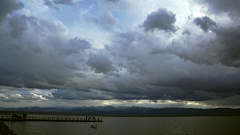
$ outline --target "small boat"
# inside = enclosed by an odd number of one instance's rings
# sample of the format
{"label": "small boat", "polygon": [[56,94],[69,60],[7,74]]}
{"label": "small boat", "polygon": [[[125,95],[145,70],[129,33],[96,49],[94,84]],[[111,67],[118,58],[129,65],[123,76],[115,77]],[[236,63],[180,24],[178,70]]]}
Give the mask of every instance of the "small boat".
{"label": "small boat", "polygon": [[90,127],[90,128],[94,128],[97,129],[97,124],[95,125],[94,126],[91,122]]}

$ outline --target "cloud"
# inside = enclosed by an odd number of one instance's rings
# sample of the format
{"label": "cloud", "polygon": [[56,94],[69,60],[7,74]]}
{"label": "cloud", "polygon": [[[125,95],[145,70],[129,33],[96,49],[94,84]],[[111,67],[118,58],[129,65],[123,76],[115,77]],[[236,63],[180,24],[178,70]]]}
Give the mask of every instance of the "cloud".
{"label": "cloud", "polygon": [[222,99],[218,99],[203,101],[202,103],[207,105],[211,107],[226,108],[239,108],[240,106],[240,95],[235,95]]}
{"label": "cloud", "polygon": [[107,10],[104,10],[102,13],[102,15],[100,19],[99,20],[100,24],[102,28],[109,31],[113,31],[115,29],[113,28],[120,27],[118,23],[119,23],[119,20],[113,16],[111,11]]}
{"label": "cloud", "polygon": [[120,1],[121,0],[104,0],[107,2],[111,2],[116,3]]}
{"label": "cloud", "polygon": [[57,99],[74,100],[90,100],[88,99],[93,100],[109,100],[113,98],[105,92],[104,92],[96,90],[83,89],[76,91],[60,90],[59,89],[57,90],[52,91],[52,93],[53,97]]}
{"label": "cloud", "polygon": [[[193,29],[189,29],[189,34],[185,34],[179,37],[179,39],[164,47],[167,43],[164,38],[154,37],[151,35],[147,35],[134,31],[135,32],[130,31],[125,33],[118,33],[112,38],[112,42],[109,46],[105,46],[105,48],[114,58],[114,64],[119,62],[119,78],[117,79],[111,77],[111,81],[117,89],[116,93],[112,93],[114,98],[122,100],[143,99],[157,99],[177,101],[177,100],[196,101],[212,100],[218,98],[223,99],[238,93],[236,90],[240,87],[236,82],[240,79],[236,75],[240,73],[238,69],[233,69],[232,67],[224,66],[214,60],[220,57],[217,55],[213,58],[213,54],[219,46],[215,45],[215,46],[203,43],[210,43],[214,41],[214,32],[206,34],[204,31],[195,33],[197,26],[191,23]],[[159,50],[154,53],[150,53],[157,48]],[[205,65],[204,63],[210,63]]]}
{"label": "cloud", "polygon": [[194,23],[200,27],[202,28],[200,29],[202,29],[206,32],[213,26],[217,26],[215,22],[208,17],[206,16],[201,18],[199,17],[194,19]]}
{"label": "cloud", "polygon": [[98,25],[99,23],[99,19],[96,17],[90,14],[85,15],[83,16],[84,22],[85,20],[88,24],[91,23],[95,25]]}
{"label": "cloud", "polygon": [[217,38],[216,38],[215,42],[219,44],[219,48],[220,48],[221,46],[224,51],[220,51],[219,49],[219,56],[221,57],[220,63],[221,62],[226,65],[237,67],[240,67],[240,55],[238,50],[240,49],[240,45],[239,47],[240,41],[238,37],[240,34],[240,26],[236,26],[238,27],[224,28],[222,27],[218,29],[214,29],[213,31],[217,34]]}
{"label": "cloud", "polygon": [[60,4],[61,5],[74,6],[74,4],[73,0],[54,0],[52,1],[48,0],[44,0],[44,5],[45,5],[56,10],[58,10],[60,9],[56,6]]}
{"label": "cloud", "polygon": [[20,101],[18,100],[1,100],[4,102],[16,103],[20,103]]}
{"label": "cloud", "polygon": [[9,14],[10,14],[15,10],[16,10],[20,9],[24,7],[23,3],[20,2],[15,0],[2,0],[0,3],[0,23],[5,20],[6,16]]}
{"label": "cloud", "polygon": [[204,34],[205,32],[208,28],[207,27],[203,28],[204,32],[204,33],[199,32],[199,33],[193,32],[197,30],[195,29],[189,29],[190,34],[192,35],[187,35],[185,34],[181,36],[180,35],[178,39],[171,41],[173,42],[169,44],[166,49],[156,52],[159,53],[164,54],[168,53],[176,55],[183,59],[192,61],[196,63],[203,64],[208,64],[210,65],[220,63],[224,65],[236,67],[240,67],[240,58],[239,54],[237,50],[239,49],[239,41],[238,37],[240,28],[240,26],[236,26],[236,27],[233,26],[228,28],[220,27],[213,27],[211,28],[211,32]]}
{"label": "cloud", "polygon": [[54,0],[52,1],[56,4],[60,4],[64,5],[73,6],[74,5],[73,0]]}
{"label": "cloud", "polygon": [[208,5],[207,8],[208,6],[208,11],[214,14],[217,14],[226,13],[232,17],[239,17],[240,13],[240,9],[239,8],[240,4],[238,0],[210,0],[212,1],[206,0],[197,0],[197,2],[202,4],[206,4]]}
{"label": "cloud", "polygon": [[28,17],[23,15],[19,16],[21,15],[15,15],[11,17],[8,22],[9,26],[11,29],[11,33],[12,37],[16,38],[20,38],[23,32],[28,29],[28,24],[27,24],[28,22],[32,23],[36,18],[32,17]]}
{"label": "cloud", "polygon": [[[0,57],[6,59],[1,59],[0,64],[1,69],[0,72],[0,77],[1,79],[0,84],[6,86],[20,87],[33,88],[61,88],[64,84],[73,79],[73,75],[74,76],[80,77],[81,72],[74,72],[78,67],[74,59],[76,56],[72,56],[72,54],[67,56],[61,57],[61,53],[62,54],[69,50],[78,50],[80,51],[86,49],[91,46],[87,41],[78,39],[74,40],[73,38],[71,45],[70,39],[65,35],[68,33],[68,28],[58,21],[57,22],[50,20],[42,19],[38,19],[33,17],[19,16],[16,15],[9,19],[10,27],[1,26],[1,30],[4,27],[5,33],[10,32],[10,34],[6,34],[0,37]],[[20,41],[14,38],[16,37],[21,37]],[[80,54],[78,56],[81,57]]]}
{"label": "cloud", "polygon": [[174,26],[174,24],[176,21],[176,17],[174,16],[177,16],[170,11],[165,10],[167,9],[161,9],[161,8],[157,10],[158,11],[153,12],[147,16],[147,18],[144,22],[142,26],[143,27],[145,31],[154,31],[155,29],[159,30],[163,30],[169,32],[174,32],[178,29]]}
{"label": "cloud", "polygon": [[[126,0],[112,1],[101,0],[94,3],[83,5],[78,5],[86,12],[82,12],[80,27],[78,22],[79,18],[71,20],[65,18],[62,13],[46,10],[39,12],[29,11],[26,9],[17,12],[6,19],[7,14],[11,14],[13,11],[6,13],[3,22],[0,26],[0,74],[0,85],[6,87],[0,87],[0,99],[10,103],[16,101],[21,101],[17,104],[24,104],[24,101],[43,103],[63,101],[69,103],[73,103],[78,104],[77,100],[96,102],[91,100],[118,100],[122,102],[126,100],[134,100],[138,101],[143,100],[178,102],[185,103],[190,102],[194,102],[212,105],[215,101],[219,103],[225,101],[229,102],[223,106],[231,105],[235,106],[239,105],[238,100],[240,84],[240,74],[239,37],[240,29],[237,23],[224,25],[226,21],[218,16],[203,15],[204,17],[193,18],[186,19],[190,12],[184,12],[184,16],[174,10],[174,13],[166,9],[161,8],[157,10],[153,8],[146,10],[136,9],[130,14],[130,7],[135,3]],[[50,7],[58,9],[62,5],[71,5],[76,1],[50,0],[44,0],[45,4]],[[149,10],[154,11],[145,18]],[[25,7],[29,7],[30,4],[42,5],[33,2]],[[96,25],[96,27],[89,27],[90,23]],[[139,28],[139,22],[143,22],[141,28]],[[170,37],[169,32],[175,32]],[[89,6],[94,4],[98,4],[98,6]],[[140,10],[142,13],[134,13]],[[67,8],[75,9],[73,6]],[[176,25],[182,26],[178,29]],[[138,7],[143,7],[139,3]],[[152,32],[154,31],[164,31],[162,32]],[[66,10],[66,14],[70,13]]]}
{"label": "cloud", "polygon": [[95,55],[89,58],[87,62],[88,65],[93,68],[93,71],[94,69],[96,73],[103,73],[105,74],[113,70],[112,64],[113,64],[106,56],[99,54],[97,55]]}
{"label": "cloud", "polygon": [[52,99],[53,97],[50,91],[36,89],[32,89],[30,90],[27,88],[21,88],[1,87],[1,89],[5,89],[8,91],[0,91],[4,94],[0,94],[0,100],[4,101],[5,102],[14,102],[18,103],[22,101],[38,101]]}
{"label": "cloud", "polygon": [[56,10],[58,10],[60,9],[51,2],[52,1],[46,0],[45,1],[44,5],[45,5],[52,8]]}
{"label": "cloud", "polygon": [[1,93],[0,95],[0,99],[3,100],[8,100],[9,99],[6,95]]}
{"label": "cloud", "polygon": [[76,37],[75,39],[71,39],[70,42],[73,46],[77,46],[78,49],[84,49],[82,50],[86,49],[90,49],[91,45],[88,41],[80,39],[79,39]]}

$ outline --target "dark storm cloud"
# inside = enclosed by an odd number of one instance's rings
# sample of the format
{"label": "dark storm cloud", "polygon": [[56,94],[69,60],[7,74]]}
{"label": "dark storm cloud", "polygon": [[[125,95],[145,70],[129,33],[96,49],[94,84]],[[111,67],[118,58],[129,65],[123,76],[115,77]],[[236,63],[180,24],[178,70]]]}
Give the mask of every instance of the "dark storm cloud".
{"label": "dark storm cloud", "polygon": [[[6,32],[10,31],[10,34],[6,34],[0,37],[0,79],[0,85],[5,86],[33,88],[43,88],[48,89],[55,88],[59,88],[66,87],[63,85],[69,82],[75,83],[72,81],[74,77],[80,78],[85,76],[80,73],[75,71],[79,68],[78,67],[75,62],[75,58],[76,59],[85,53],[83,51],[80,55],[78,51],[72,55],[74,53],[69,53],[69,55],[61,56],[67,51],[76,50],[80,51],[86,49],[90,47],[90,43],[84,40],[76,39],[76,38],[72,40],[72,44],[65,34],[69,31],[61,22],[56,22],[49,20],[23,16],[16,15],[9,18],[9,29],[7,26],[8,31],[0,31],[2,32]],[[11,37],[20,37],[21,41]],[[1,28],[6,26],[0,26]]]}
{"label": "dark storm cloud", "polygon": [[[117,91],[110,94],[116,99],[126,100],[137,99],[151,99],[156,100],[158,99],[168,100],[201,101],[219,99],[223,99],[240,94],[237,90],[240,88],[239,82],[240,80],[239,76],[240,74],[239,70],[231,67],[227,67],[222,65],[217,62],[219,56],[217,55],[213,58],[212,52],[216,52],[218,48],[218,44],[212,45],[210,44],[215,40],[209,40],[209,45],[207,40],[205,39],[207,35],[202,37],[194,36],[195,32],[195,29],[189,29],[188,34],[183,34],[180,39],[184,41],[174,41],[165,48],[163,43],[163,39],[156,38],[136,32],[129,32],[116,34],[112,40],[112,44],[104,48],[115,58],[115,62],[119,63],[119,71],[123,71],[129,74],[129,78],[120,74],[119,79],[110,79],[112,84],[117,88]],[[208,61],[210,65],[205,65],[202,63],[207,63]],[[193,61],[194,63],[184,60],[189,60]],[[185,58],[180,60],[178,57]],[[212,65],[216,62],[219,64]],[[225,73],[226,70],[230,73]],[[203,64],[201,66],[197,63]],[[198,27],[194,25],[194,28]],[[202,39],[202,43],[200,46],[201,41]]]}
{"label": "dark storm cloud", "polygon": [[239,40],[240,34],[240,25],[236,27],[226,28],[221,28],[212,30],[217,34],[217,37],[215,42],[219,43],[222,47],[223,45],[223,50],[221,50],[217,53],[219,53],[219,57],[221,57],[221,58],[220,62],[226,65],[237,67],[240,67],[240,52],[239,54],[240,46],[240,38]]}
{"label": "dark storm cloud", "polygon": [[193,101],[202,101],[216,99],[221,99],[235,95],[231,93],[217,93],[205,91],[194,90],[190,90],[182,89],[171,87],[160,87],[159,89],[155,90],[151,90],[152,92],[151,94],[147,93],[143,93],[148,96],[149,99],[153,99],[157,100],[158,99],[167,100],[178,101],[176,100]]}
{"label": "dark storm cloud", "polygon": [[[204,35],[203,33],[198,36],[187,35],[187,39],[184,35],[177,40],[173,40],[171,44],[165,49],[157,52],[162,54],[167,53],[174,54],[178,56],[183,59],[192,61],[196,63],[203,64],[209,64],[211,65],[216,63],[220,63],[224,65],[236,67],[240,67],[240,57],[239,53],[240,45],[239,47],[240,42],[239,38],[240,34],[240,26],[235,26],[237,27],[231,27],[227,28],[221,27],[215,27],[211,28],[212,33],[208,33],[208,35]],[[196,34],[193,29],[189,32]]]}
{"label": "dark storm cloud", "polygon": [[27,26],[27,22],[24,18],[23,20],[24,17],[22,16],[16,15],[12,17],[11,18],[9,21],[9,25],[12,29],[11,31],[11,35],[16,38],[19,38],[21,36],[22,32],[28,28]]}
{"label": "dark storm cloud", "polygon": [[217,14],[226,13],[230,15],[232,17],[238,17],[239,19],[240,11],[240,4],[239,0],[197,0],[197,2],[202,3],[204,3],[208,5],[208,10],[212,13]]}
{"label": "dark storm cloud", "polygon": [[198,90],[192,89],[188,89],[176,87],[168,86],[158,86],[154,88],[149,89],[146,87],[140,87],[138,83],[138,87],[135,83],[134,85],[124,84],[119,85],[115,84],[116,87],[117,85],[118,91],[114,92],[108,92],[107,94],[114,98],[114,99],[125,100],[139,100],[144,99],[155,100],[159,100],[159,99],[163,100],[182,101],[203,101],[217,99],[223,99],[236,95],[235,93],[227,92],[220,93],[216,92]]}
{"label": "dark storm cloud", "polygon": [[145,31],[154,31],[155,29],[160,30],[162,30],[170,32],[174,32],[178,29],[174,26],[174,24],[176,21],[176,17],[174,16],[177,16],[170,11],[165,10],[167,9],[158,9],[157,11],[153,12],[147,16],[147,18],[144,22],[142,26],[142,28],[143,26]]}
{"label": "dark storm cloud", "polygon": [[[1,100],[9,101],[14,100],[30,100],[30,101],[63,99],[66,100],[110,100],[114,99],[125,100],[143,99],[152,100],[193,101],[226,100],[228,104],[239,105],[237,98],[239,98],[240,80],[240,62],[239,47],[240,27],[231,27],[225,28],[220,25],[216,28],[216,23],[207,17],[198,18],[192,23],[175,33],[176,36],[169,38],[168,33],[162,32],[156,34],[135,30],[116,33],[111,33],[111,42],[103,48],[99,47],[98,50],[90,50],[95,47],[94,41],[74,36],[69,39],[69,29],[60,21],[54,21],[50,19],[45,19],[17,14],[9,17],[6,24],[0,25],[1,33],[7,33],[0,36],[0,85],[17,88],[25,88],[25,91],[15,90],[21,92],[10,95],[13,89],[7,89],[8,93],[0,93]],[[176,15],[165,9],[161,9],[148,15],[142,26],[145,31],[149,31],[160,30],[174,33],[177,29],[175,25],[176,19]],[[111,32],[120,25],[118,19],[114,16],[110,10],[104,9],[104,5],[102,5],[99,17],[89,16],[88,21],[98,25],[102,28]],[[73,1],[59,0],[50,1],[45,0],[46,5],[53,8],[59,4],[72,5]],[[108,3],[110,5],[118,5],[120,2],[109,0],[116,4]],[[34,90],[33,88],[52,89],[50,90]]]}
{"label": "dark storm cloud", "polygon": [[105,74],[113,70],[112,64],[113,64],[106,56],[99,54],[97,55],[95,55],[89,58],[87,62],[88,65],[93,68],[93,71],[94,69],[96,73],[105,73]]}
{"label": "dark storm cloud", "polygon": [[231,96],[223,99],[216,99],[207,101],[203,101],[203,103],[212,107],[216,107],[215,106],[219,107],[232,108],[230,107],[235,108],[237,108],[235,107],[239,108],[240,102],[240,95],[233,95],[235,96]]}
{"label": "dark storm cloud", "polygon": [[194,23],[200,27],[202,28],[200,29],[202,29],[206,32],[211,28],[209,27],[216,26],[216,23],[208,17],[206,16],[205,16],[201,18],[199,17],[195,19],[194,18]]}
{"label": "dark storm cloud", "polygon": [[[221,78],[217,80],[213,80],[217,78],[212,78],[208,80],[203,80],[200,83],[201,80],[197,78],[189,79],[182,79],[178,77],[177,77],[176,81],[167,80],[166,82],[161,81],[163,78],[167,79],[167,75],[170,76],[174,77],[173,76],[172,74],[168,73],[166,75],[161,73],[161,77],[156,78],[152,79],[148,85],[152,87],[147,87],[143,85],[139,82],[132,82],[131,81],[132,85],[123,83],[123,84],[115,82],[114,85],[118,88],[117,92],[113,93],[114,98],[123,100],[138,99],[148,99],[155,100],[159,99],[166,100],[171,100],[175,101],[179,100],[192,101],[201,101],[217,99],[224,99],[235,95],[239,95],[240,94],[237,89],[239,89],[240,87],[237,83],[240,79],[239,78],[231,77],[227,77],[227,79],[225,79],[225,77],[221,77]],[[179,73],[172,71],[177,76],[179,76]],[[156,73],[156,76],[160,74]],[[231,78],[231,80],[227,80],[230,78]],[[207,77],[203,78],[207,79]],[[233,82],[230,81],[235,81]]]}
{"label": "dark storm cloud", "polygon": [[20,102],[19,100],[3,100],[1,101],[6,102],[17,103],[21,103]]}
{"label": "dark storm cloud", "polygon": [[[240,72],[236,72],[235,74],[229,75],[224,75],[220,73],[218,74],[220,75],[210,76],[194,77],[180,77],[174,80],[174,79],[167,81],[169,82],[154,81],[156,82],[153,81],[152,85],[159,86],[174,87],[179,88],[187,90],[185,91],[191,90],[196,91],[194,90],[207,92],[222,93],[231,93],[240,94],[240,92],[236,90],[240,88],[240,86],[238,83],[239,80],[240,82],[240,77],[237,76],[240,74]],[[181,73],[173,71],[174,73],[179,75]],[[227,98],[229,95],[229,94],[225,94]],[[210,70],[209,73],[210,75]]]}
{"label": "dark storm cloud", "polygon": [[141,88],[138,86],[133,86],[135,85],[134,83],[131,87],[129,84],[120,84],[123,86],[116,86],[118,87],[118,91],[108,91],[92,90],[84,91],[82,90],[78,91],[72,90],[74,91],[64,90],[55,90],[52,92],[53,98],[57,99],[76,100],[85,100],[89,99],[108,100],[114,99],[123,100],[139,100],[144,99],[157,100],[161,99],[162,100],[183,101],[203,101],[217,99],[224,99],[236,95],[233,93],[226,92],[222,93],[218,93],[205,91],[197,90],[188,90],[180,88],[174,87],[167,87],[161,86],[153,88],[154,89]]}
{"label": "dark storm cloud", "polygon": [[16,10],[20,9],[24,7],[22,3],[16,0],[1,0],[0,3],[0,24],[4,19],[5,21],[6,16],[9,14],[10,14],[15,10]]}
{"label": "dark storm cloud", "polygon": [[105,92],[94,90],[90,90],[84,91],[86,90],[76,91],[60,90],[55,90],[52,92],[53,98],[59,99],[72,100],[89,100],[87,99],[96,100],[108,100],[112,99],[111,96],[110,96]]}

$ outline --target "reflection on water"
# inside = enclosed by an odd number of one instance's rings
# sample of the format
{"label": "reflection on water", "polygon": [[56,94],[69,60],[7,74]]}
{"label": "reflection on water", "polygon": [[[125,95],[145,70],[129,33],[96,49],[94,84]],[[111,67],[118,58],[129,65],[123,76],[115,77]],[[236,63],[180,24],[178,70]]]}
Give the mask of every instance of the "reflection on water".
{"label": "reflection on water", "polygon": [[[35,121],[23,122],[4,122],[12,130],[19,135],[68,135],[85,134],[89,135],[93,134],[106,135],[116,135],[120,134],[125,135],[130,135],[135,134],[142,135],[140,134],[153,135],[157,134],[166,135],[185,135],[189,134],[202,135],[235,135],[240,134],[240,127],[239,129],[240,121],[240,117],[233,117],[230,116],[226,117],[101,117],[103,120],[103,122],[96,123],[98,128],[96,129],[90,128],[90,122],[39,122]],[[76,116],[66,116],[68,117],[73,117],[77,118]],[[43,116],[42,114],[37,116]],[[60,118],[61,116],[55,116]],[[51,116],[45,116],[48,117],[53,117]]]}

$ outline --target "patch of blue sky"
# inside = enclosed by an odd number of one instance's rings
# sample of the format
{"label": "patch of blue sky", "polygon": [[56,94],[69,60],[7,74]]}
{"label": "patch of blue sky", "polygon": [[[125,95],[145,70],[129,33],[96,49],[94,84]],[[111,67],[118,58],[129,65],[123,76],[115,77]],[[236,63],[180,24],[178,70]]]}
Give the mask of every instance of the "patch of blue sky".
{"label": "patch of blue sky", "polygon": [[[35,89],[30,89],[28,90],[18,90],[14,93],[20,93],[18,94],[25,93],[33,92],[31,91]],[[51,90],[43,89],[37,89],[43,92],[51,92]]]}
{"label": "patch of blue sky", "polygon": [[136,16],[135,18],[134,14],[128,14],[127,12],[119,11],[111,11],[114,17],[116,17],[119,21],[119,23],[123,26],[129,26],[133,24],[134,22],[135,24]]}
{"label": "patch of blue sky", "polygon": [[19,94],[29,92],[27,91],[19,91],[19,90],[14,93],[18,93]]}
{"label": "patch of blue sky", "polygon": [[97,3],[93,3],[91,6],[93,5],[93,8],[91,10],[90,9],[88,13],[96,17],[99,16],[99,8]]}
{"label": "patch of blue sky", "polygon": [[43,89],[37,89],[44,92],[51,92],[51,90]]}
{"label": "patch of blue sky", "polygon": [[98,7],[97,0],[88,0],[86,1],[80,1],[73,6],[62,6],[62,8],[60,8],[60,14],[56,14],[58,15],[56,16],[58,19],[59,20],[71,30],[72,27],[74,29],[75,24],[79,22],[81,19],[81,13],[85,13],[90,14],[96,17],[98,16]]}
{"label": "patch of blue sky", "polygon": [[59,8],[60,10],[56,12],[57,11],[52,11],[55,13],[51,15],[54,15],[54,18],[58,18],[55,20],[58,20],[62,22],[65,26],[69,27],[73,25],[73,23],[79,21],[79,16],[78,18],[79,12],[77,8],[78,7],[66,6],[61,6],[60,4]]}
{"label": "patch of blue sky", "polygon": [[123,12],[119,11],[111,11],[113,16],[117,18],[118,19],[120,24],[124,24],[128,22],[128,19],[125,19],[127,16],[128,15]]}
{"label": "patch of blue sky", "polygon": [[99,9],[98,4],[96,0],[89,0],[92,2],[79,2],[78,4],[82,6],[79,6],[80,10],[80,15],[86,15],[90,14],[95,17],[98,18],[100,17],[98,17],[99,15]]}

